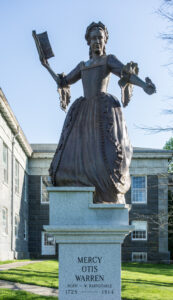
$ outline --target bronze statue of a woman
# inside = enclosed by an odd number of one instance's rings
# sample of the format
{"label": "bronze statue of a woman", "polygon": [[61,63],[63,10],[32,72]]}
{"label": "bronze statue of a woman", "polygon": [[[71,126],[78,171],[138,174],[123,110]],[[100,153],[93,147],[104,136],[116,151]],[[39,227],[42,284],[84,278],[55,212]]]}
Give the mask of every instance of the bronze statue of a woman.
{"label": "bronze statue of a woman", "polygon": [[89,46],[90,59],[86,62],[82,61],[66,76],[62,74],[58,75],[53,72],[46,59],[42,59],[42,63],[48,70],[57,82],[61,100],[61,106],[64,110],[69,103],[70,93],[69,86],[82,78],[84,92],[84,96],[77,99],[71,106],[67,114],[58,146],[50,167],[50,175],[54,186],[94,186],[96,190],[94,200],[96,202],[102,202],[125,203],[124,194],[128,191],[130,184],[129,168],[132,156],[132,147],[129,140],[126,126],[118,99],[107,93],[107,88],[111,72],[120,77],[119,84],[122,91],[122,102],[123,106],[127,105],[130,99],[133,85],[141,86],[148,95],[152,94],[156,91],[154,85],[148,77],[144,83],[138,76],[138,65],[132,62],[124,66],[114,55],[106,55],[105,48],[108,38],[108,32],[105,26],[100,22],[96,23],[92,22],[87,28],[85,37]]}

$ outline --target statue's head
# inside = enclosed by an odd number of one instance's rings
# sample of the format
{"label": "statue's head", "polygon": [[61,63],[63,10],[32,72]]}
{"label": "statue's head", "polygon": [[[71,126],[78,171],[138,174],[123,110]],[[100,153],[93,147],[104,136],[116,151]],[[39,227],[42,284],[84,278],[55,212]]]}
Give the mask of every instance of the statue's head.
{"label": "statue's head", "polygon": [[101,55],[105,54],[105,44],[107,43],[108,37],[108,33],[107,29],[103,23],[99,22],[98,23],[92,22],[87,28],[86,32],[85,37],[90,48],[89,55],[90,53],[90,58],[92,58],[94,52],[95,54]]}

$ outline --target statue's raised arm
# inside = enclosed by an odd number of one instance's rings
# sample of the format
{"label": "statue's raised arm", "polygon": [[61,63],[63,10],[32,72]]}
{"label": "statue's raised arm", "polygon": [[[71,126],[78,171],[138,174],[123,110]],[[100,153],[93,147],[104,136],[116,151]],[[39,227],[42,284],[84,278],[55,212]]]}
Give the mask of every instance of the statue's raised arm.
{"label": "statue's raised arm", "polygon": [[53,79],[54,79],[57,85],[60,98],[60,105],[62,110],[66,111],[66,109],[70,101],[70,90],[68,85],[62,88],[62,76],[63,78],[64,74],[57,74],[53,71],[48,62],[48,59],[54,56],[48,37],[47,32],[44,32],[40,34],[36,34],[36,31],[33,31],[32,34],[35,41],[36,46],[38,51],[39,57],[41,63],[48,71],[51,75]]}

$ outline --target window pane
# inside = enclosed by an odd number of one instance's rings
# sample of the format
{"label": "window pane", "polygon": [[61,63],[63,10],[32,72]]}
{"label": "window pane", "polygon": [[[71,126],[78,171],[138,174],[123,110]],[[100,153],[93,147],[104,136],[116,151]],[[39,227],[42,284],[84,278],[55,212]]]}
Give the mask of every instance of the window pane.
{"label": "window pane", "polygon": [[19,164],[17,160],[15,160],[15,192],[18,193],[19,193]]}
{"label": "window pane", "polygon": [[24,197],[24,201],[27,202],[28,198],[28,178],[26,172],[24,175],[24,181],[23,186],[24,194],[23,192]]}
{"label": "window pane", "polygon": [[141,262],[146,262],[147,260],[147,253],[145,252],[133,252],[132,255],[132,261]]}
{"label": "window pane", "polygon": [[54,236],[50,234],[46,233],[44,233],[44,245],[49,246],[51,246],[55,244]]}
{"label": "window pane", "polygon": [[145,176],[133,176],[132,179],[132,201],[130,202],[135,203],[146,203],[147,201],[147,193],[146,184],[146,180]]}
{"label": "window pane", "polygon": [[145,202],[146,194],[145,190],[134,189],[133,192],[133,202],[139,202],[140,203]]}
{"label": "window pane", "polygon": [[24,224],[24,240],[27,240],[27,223],[25,219]]}
{"label": "window pane", "polygon": [[6,145],[4,143],[3,146],[3,176],[4,182],[6,182],[7,184],[8,180],[8,149]]}
{"label": "window pane", "polygon": [[15,237],[18,237],[19,223],[19,218],[16,214],[15,216]]}
{"label": "window pane", "polygon": [[41,176],[41,202],[44,203],[49,203],[49,199],[47,189],[46,189],[49,183],[48,180],[49,180],[49,176]]}
{"label": "window pane", "polygon": [[145,176],[138,176],[140,177],[135,176],[133,177],[132,178],[132,184],[133,188],[145,188]]}
{"label": "window pane", "polygon": [[135,230],[131,233],[133,234],[131,235],[133,240],[146,240],[147,238],[147,222],[145,221],[133,221],[132,224],[133,225],[135,226]]}
{"label": "window pane", "polygon": [[6,208],[3,208],[2,211],[2,229],[3,233],[8,234],[8,212]]}

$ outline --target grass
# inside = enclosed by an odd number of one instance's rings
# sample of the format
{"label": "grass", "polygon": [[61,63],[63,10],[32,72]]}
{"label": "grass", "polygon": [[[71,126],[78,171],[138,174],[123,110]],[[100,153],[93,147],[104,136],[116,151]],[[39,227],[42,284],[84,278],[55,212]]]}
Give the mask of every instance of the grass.
{"label": "grass", "polygon": [[42,286],[58,288],[58,262],[53,260],[49,261],[44,261],[37,263],[27,265],[22,267],[18,267],[10,270],[5,270],[0,272],[0,279],[17,282],[21,283],[32,284]]}
{"label": "grass", "polygon": [[19,262],[30,261],[30,259],[25,259],[27,260],[22,259],[24,260],[12,260],[0,261],[0,265],[14,263]]}
{"label": "grass", "polygon": [[[173,265],[152,264],[128,263],[122,264],[122,299],[131,300],[173,300]],[[50,287],[58,288],[58,265],[57,261],[44,261],[40,263],[31,264],[26,266],[0,272],[0,279],[38,285]]]}
{"label": "grass", "polygon": [[57,300],[57,297],[43,296],[38,295],[30,293],[23,291],[17,291],[6,289],[0,289],[0,299],[3,300],[15,299],[26,300],[24,299],[29,300],[33,299],[40,300],[44,300],[42,299],[49,300]]}
{"label": "grass", "polygon": [[153,264],[126,263],[128,264],[123,264],[122,269],[122,298],[130,300],[173,300],[173,265]]}

